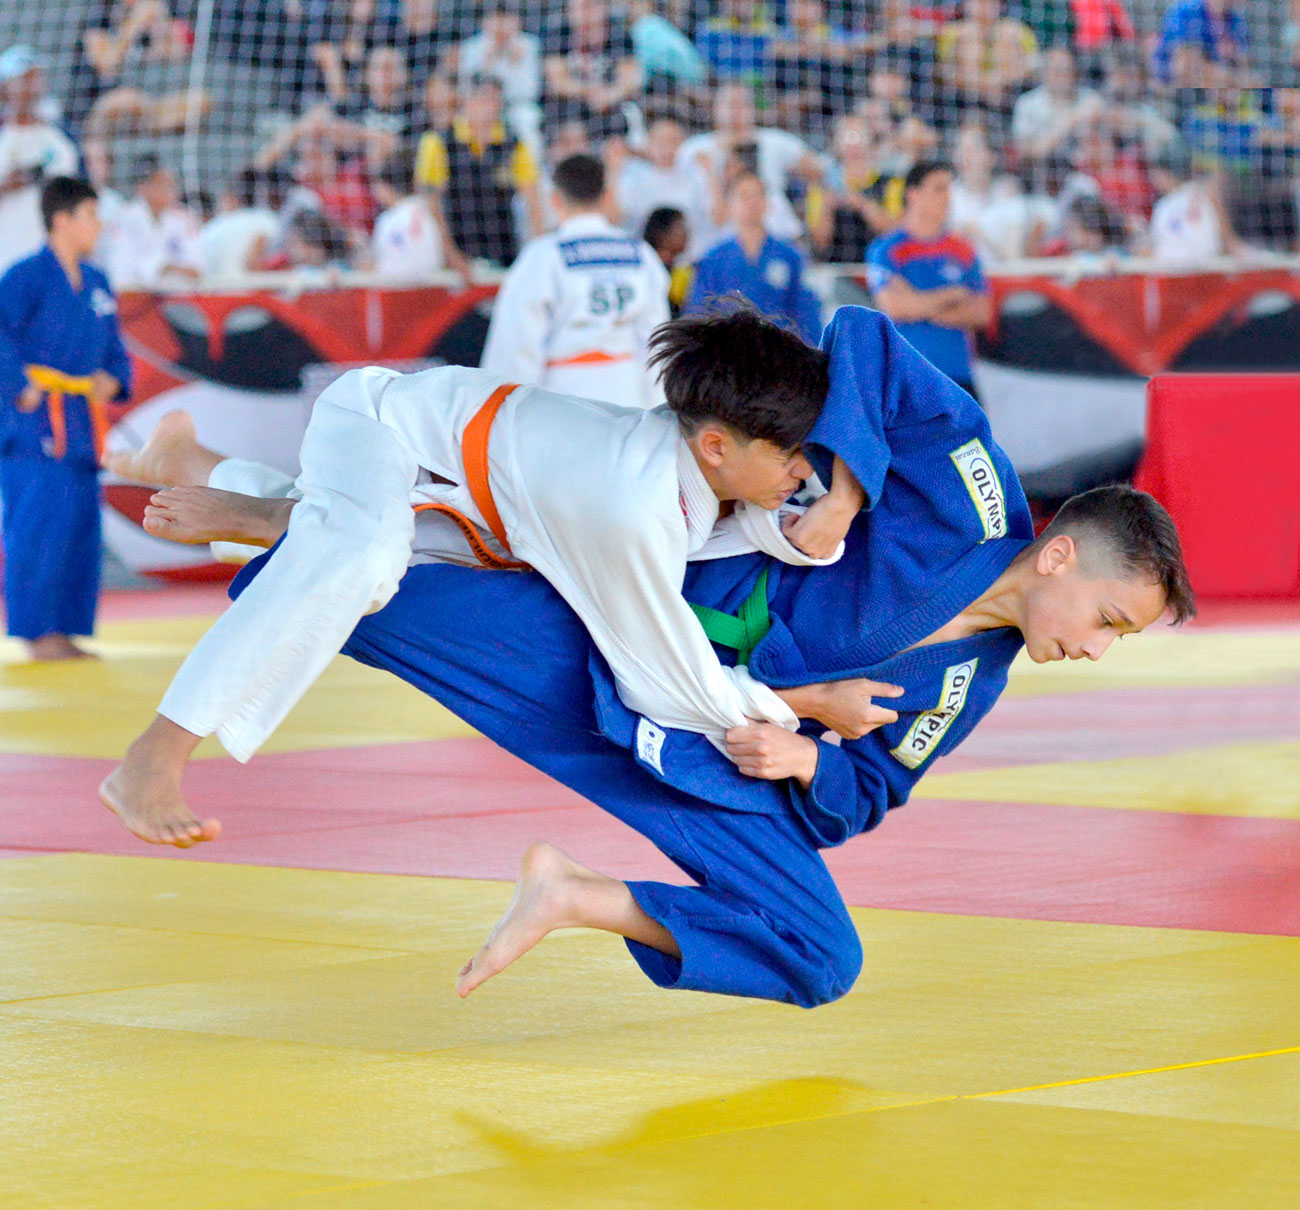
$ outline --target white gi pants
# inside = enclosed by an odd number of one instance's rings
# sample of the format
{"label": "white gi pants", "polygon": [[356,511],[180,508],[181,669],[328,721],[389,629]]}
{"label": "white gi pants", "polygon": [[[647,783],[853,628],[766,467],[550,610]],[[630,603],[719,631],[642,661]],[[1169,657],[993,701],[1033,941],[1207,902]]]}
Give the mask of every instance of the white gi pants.
{"label": "white gi pants", "polygon": [[[301,447],[301,472],[291,493],[299,498],[278,553],[198,644],[177,673],[158,712],[197,736],[215,733],[232,757],[246,762],[335,657],[360,618],[383,607],[395,593],[411,557],[415,521],[409,497],[419,469],[394,432],[376,419],[378,398],[395,373],[373,368],[348,372],[328,388],[317,401]],[[236,480],[211,484],[237,490]]]}

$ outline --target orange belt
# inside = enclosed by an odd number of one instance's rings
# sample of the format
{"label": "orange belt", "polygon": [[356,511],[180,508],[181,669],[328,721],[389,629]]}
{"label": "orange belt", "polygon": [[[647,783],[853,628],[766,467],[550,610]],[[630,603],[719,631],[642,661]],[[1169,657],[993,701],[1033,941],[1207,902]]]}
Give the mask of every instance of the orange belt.
{"label": "orange belt", "polygon": [[[494,535],[509,554],[510,545],[490,488],[488,472],[488,445],[493,422],[500,408],[519,384],[505,384],[497,388],[466,426],[462,440],[462,458],[465,469],[466,483],[472,499]],[[474,522],[450,505],[432,502],[414,506],[414,512],[435,511],[450,518],[462,532],[480,565],[495,570],[532,570],[528,564],[499,556],[489,548]]]}
{"label": "orange belt", "polygon": [[629,361],[633,359],[631,354],[612,354],[599,350],[577,354],[563,358],[549,360],[547,364],[548,368],[575,366],[584,366],[605,365]]}
{"label": "orange belt", "polygon": [[102,457],[109,421],[106,405],[93,397],[93,379],[89,376],[69,375],[50,367],[32,364],[24,367],[29,384],[40,388],[46,395],[46,405],[52,434],[53,454],[56,459],[62,459],[66,454],[67,443],[64,401],[67,395],[80,396],[86,399],[90,417],[95,455],[97,463]]}

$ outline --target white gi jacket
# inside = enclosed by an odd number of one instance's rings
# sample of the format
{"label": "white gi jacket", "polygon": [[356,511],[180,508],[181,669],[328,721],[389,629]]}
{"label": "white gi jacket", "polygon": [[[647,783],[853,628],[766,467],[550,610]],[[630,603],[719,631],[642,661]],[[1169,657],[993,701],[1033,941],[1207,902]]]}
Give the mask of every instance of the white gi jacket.
{"label": "white gi jacket", "polygon": [[509,381],[536,384],[556,393],[596,399],[631,407],[653,407],[663,402],[662,389],[645,365],[647,344],[653,329],[669,319],[667,271],[653,249],[595,213],[571,217],[555,231],[528,242],[505,277],[496,298],[480,366]]}
{"label": "white gi jacket", "polygon": [[[490,545],[501,551],[466,487],[460,443],[466,426],[502,381],[485,371],[447,366],[408,376],[377,368],[349,372],[321,394],[302,446],[302,471],[295,483],[264,468],[234,459],[219,464],[208,481],[212,488],[299,499],[280,550],[191,653],[163,699],[159,712],[196,735],[216,733],[234,757],[247,761],[336,654],[361,615],[383,608],[411,561],[471,561],[467,545],[451,521],[433,512],[414,513],[419,503],[447,503],[476,524]],[[611,669],[628,708],[666,726],[701,732],[720,746],[723,732],[752,718],[796,728],[794,712],[743,668],[722,667],[681,592],[687,561],[762,549],[791,563],[815,563],[783,538],[776,514],[742,506],[715,531],[719,507],[668,409],[636,410],[519,387],[497,413],[488,448],[488,479],[514,555],[545,575],[581,618]]]}

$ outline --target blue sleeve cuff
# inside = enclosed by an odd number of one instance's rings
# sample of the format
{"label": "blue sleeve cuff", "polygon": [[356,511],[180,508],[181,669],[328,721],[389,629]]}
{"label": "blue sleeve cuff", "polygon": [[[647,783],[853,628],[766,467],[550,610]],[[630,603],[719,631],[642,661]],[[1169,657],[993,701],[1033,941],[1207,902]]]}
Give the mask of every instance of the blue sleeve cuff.
{"label": "blue sleeve cuff", "polygon": [[840,747],[818,739],[818,760],[816,772],[810,786],[805,790],[793,778],[789,784],[792,804],[822,848],[838,846],[853,836],[876,825],[884,815],[887,805],[883,792],[877,797],[866,797],[852,759]]}

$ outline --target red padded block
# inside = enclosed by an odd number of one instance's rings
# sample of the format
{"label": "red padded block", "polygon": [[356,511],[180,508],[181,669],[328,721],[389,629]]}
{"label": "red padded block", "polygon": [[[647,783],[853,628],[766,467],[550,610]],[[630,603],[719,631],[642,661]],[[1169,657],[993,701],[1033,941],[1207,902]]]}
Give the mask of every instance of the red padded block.
{"label": "red padded block", "polygon": [[1236,374],[1173,374],[1154,377],[1148,388],[1147,448],[1136,484],[1155,495],[1169,510],[1179,528],[1192,581],[1201,594],[1208,597],[1300,597],[1300,375]]}

